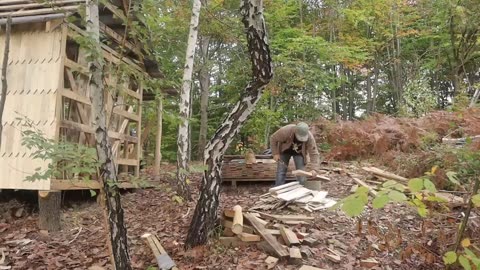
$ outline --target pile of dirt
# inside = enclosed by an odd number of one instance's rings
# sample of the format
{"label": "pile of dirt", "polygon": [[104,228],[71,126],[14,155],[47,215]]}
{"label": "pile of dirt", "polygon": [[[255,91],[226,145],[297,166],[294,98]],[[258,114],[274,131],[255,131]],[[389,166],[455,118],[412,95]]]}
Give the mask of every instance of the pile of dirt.
{"label": "pile of dirt", "polygon": [[425,155],[435,146],[441,144],[444,137],[455,138],[480,135],[480,109],[468,109],[457,112],[437,111],[420,118],[393,117],[380,114],[375,114],[363,120],[334,122],[322,118],[311,124],[318,144],[327,151],[324,156],[326,160],[344,161],[348,160],[373,159],[398,171],[399,168],[406,168],[401,164],[410,158],[418,166],[411,172],[403,172],[405,176],[415,176],[428,166],[424,163],[418,164],[417,160],[426,160]]}

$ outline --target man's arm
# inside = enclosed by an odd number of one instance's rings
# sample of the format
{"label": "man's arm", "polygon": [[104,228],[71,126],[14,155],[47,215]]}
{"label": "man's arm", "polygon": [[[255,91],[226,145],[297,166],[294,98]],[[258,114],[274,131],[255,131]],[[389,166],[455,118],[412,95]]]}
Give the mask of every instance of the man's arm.
{"label": "man's arm", "polygon": [[307,165],[306,167],[309,168],[306,170],[314,170],[318,169],[320,165],[319,158],[319,154],[317,145],[315,140],[312,134],[310,132],[309,137],[309,139],[306,145],[308,154],[310,157],[310,161]]}

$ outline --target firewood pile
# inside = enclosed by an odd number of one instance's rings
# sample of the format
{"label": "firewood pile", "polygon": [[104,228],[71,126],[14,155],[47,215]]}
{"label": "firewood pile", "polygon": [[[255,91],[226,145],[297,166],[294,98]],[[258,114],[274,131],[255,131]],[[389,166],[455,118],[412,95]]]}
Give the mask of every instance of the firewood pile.
{"label": "firewood pile", "polygon": [[[231,209],[225,209],[221,219],[223,227],[222,235],[219,239],[223,245],[235,247],[256,244],[272,256],[267,258],[266,261],[270,269],[274,267],[280,258],[287,258],[291,264],[301,264],[303,258],[313,255],[309,247],[317,245],[318,241],[313,234],[306,233],[306,229],[302,227],[302,224],[308,224],[314,221],[314,218],[304,215],[276,215],[253,211],[243,212],[241,206],[237,205]],[[304,268],[307,269],[318,269],[316,268]],[[296,226],[294,228],[289,226]]]}
{"label": "firewood pile", "polygon": [[327,198],[328,191],[319,191],[311,190],[302,186],[298,181],[293,182],[269,189],[269,192],[261,196],[258,202],[248,210],[265,210],[280,209],[293,204],[310,212],[328,208],[334,205],[337,201]]}

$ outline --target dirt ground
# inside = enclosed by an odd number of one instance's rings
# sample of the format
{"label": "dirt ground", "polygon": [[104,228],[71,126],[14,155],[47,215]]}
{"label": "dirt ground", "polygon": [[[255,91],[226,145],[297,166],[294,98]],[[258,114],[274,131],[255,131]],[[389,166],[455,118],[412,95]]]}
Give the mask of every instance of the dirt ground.
{"label": "dirt ground", "polygon": [[[323,210],[312,213],[301,212],[315,217],[315,221],[308,225],[302,225],[305,231],[318,238],[319,244],[311,248],[312,254],[308,258],[304,256],[303,264],[328,269],[362,269],[361,260],[373,258],[380,264],[369,269],[444,269],[441,256],[445,249],[453,244],[452,236],[456,227],[457,217],[447,214],[425,220],[421,219],[412,208],[405,205],[389,205],[383,210],[368,209],[360,219],[349,218],[339,211]],[[86,269],[95,266],[111,269],[106,241],[103,213],[94,198],[89,198],[87,190],[79,199],[77,194],[65,193],[62,222],[63,230],[58,233],[50,233],[39,231],[37,227],[38,210],[34,200],[25,200],[28,195],[0,199],[0,248],[5,256],[4,264],[14,269]],[[268,255],[255,245],[228,249],[217,242],[215,234],[208,245],[184,252],[183,245],[198,194],[198,177],[194,177],[194,201],[181,205],[173,199],[173,192],[166,181],[155,189],[135,190],[123,192],[123,204],[126,214],[131,259],[134,269],[147,269],[156,265],[153,255],[140,236],[145,233],[156,233],[164,247],[181,269],[267,269],[265,261]],[[244,209],[252,205],[260,195],[266,193],[274,182],[266,183],[240,183],[237,189],[230,188],[229,183],[225,183],[221,196],[221,210],[239,203]],[[335,174],[330,176],[333,180],[322,187],[329,192],[328,197],[338,199],[349,195],[353,181],[347,175]],[[336,263],[326,257],[327,247],[341,254],[342,261]],[[301,265],[289,265],[287,261],[281,261],[274,269],[299,269]],[[285,209],[281,213],[287,213],[291,210]],[[0,263],[3,256],[0,251]]]}

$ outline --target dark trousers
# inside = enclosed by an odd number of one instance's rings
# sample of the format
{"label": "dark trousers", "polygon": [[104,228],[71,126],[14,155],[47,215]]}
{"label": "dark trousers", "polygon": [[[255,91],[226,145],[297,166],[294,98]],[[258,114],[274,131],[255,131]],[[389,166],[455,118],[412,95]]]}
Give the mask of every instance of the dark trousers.
{"label": "dark trousers", "polygon": [[[288,166],[291,157],[293,157],[294,163],[297,170],[303,170],[305,167],[304,157],[301,155],[294,155],[283,153],[280,154],[280,159],[277,164],[277,170],[276,177],[275,186],[278,186],[286,183],[285,182]],[[304,176],[297,176],[297,179],[303,186],[307,178]]]}

